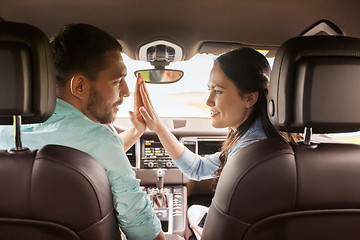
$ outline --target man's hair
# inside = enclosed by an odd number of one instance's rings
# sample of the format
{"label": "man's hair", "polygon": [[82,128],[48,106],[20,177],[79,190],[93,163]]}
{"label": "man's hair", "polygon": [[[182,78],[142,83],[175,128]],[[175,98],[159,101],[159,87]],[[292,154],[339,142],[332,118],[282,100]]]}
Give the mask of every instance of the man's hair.
{"label": "man's hair", "polygon": [[52,37],[50,41],[55,61],[57,85],[60,91],[64,88],[70,77],[75,73],[79,73],[83,74],[91,80],[96,80],[98,73],[106,68],[107,64],[105,56],[106,52],[114,50],[122,51],[122,47],[116,39],[100,29],[87,24],[69,24],[61,28],[59,32]]}

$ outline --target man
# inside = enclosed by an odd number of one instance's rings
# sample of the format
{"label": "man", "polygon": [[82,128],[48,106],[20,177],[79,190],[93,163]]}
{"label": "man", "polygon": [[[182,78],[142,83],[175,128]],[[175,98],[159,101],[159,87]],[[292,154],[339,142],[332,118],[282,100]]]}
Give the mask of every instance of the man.
{"label": "man", "polygon": [[[145,123],[136,117],[137,112],[130,112],[130,118],[134,126],[120,135],[115,134],[102,124],[108,124],[114,121],[119,106],[125,97],[129,96],[129,91],[125,79],[128,72],[121,56],[122,46],[112,37],[98,28],[84,24],[71,24],[63,27],[58,34],[51,39],[51,44],[54,54],[57,73],[57,101],[54,113],[46,122],[39,124],[23,125],[22,136],[23,145],[31,149],[40,148],[47,144],[55,144],[69,146],[83,151],[91,155],[100,162],[105,169],[109,178],[113,195],[114,205],[120,227],[129,240],[152,239],[165,239],[160,222],[144,192],[139,189],[139,180],[137,180],[124,151],[128,150],[143,133],[146,129]],[[8,128],[1,128],[0,132],[2,148],[13,148],[13,130]],[[138,109],[141,102],[137,87],[135,94],[135,109]]]}

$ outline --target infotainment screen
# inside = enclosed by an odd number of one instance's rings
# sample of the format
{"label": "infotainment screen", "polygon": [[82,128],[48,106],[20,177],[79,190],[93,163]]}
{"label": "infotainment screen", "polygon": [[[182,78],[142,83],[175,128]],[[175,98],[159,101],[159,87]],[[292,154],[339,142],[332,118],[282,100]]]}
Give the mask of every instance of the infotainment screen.
{"label": "infotainment screen", "polygon": [[210,141],[198,141],[198,154],[201,155],[206,155],[215,153],[220,151],[222,146],[223,140],[212,140]]}
{"label": "infotainment screen", "polygon": [[155,158],[169,158],[169,156],[168,154],[162,145],[160,141],[156,139],[157,140],[151,139],[153,140],[143,140],[144,146],[144,158],[152,159]]}
{"label": "infotainment screen", "polygon": [[172,161],[164,147],[162,145],[158,138],[153,137],[155,138],[142,139],[142,152],[140,164],[140,168],[174,168],[176,167]]}
{"label": "infotainment screen", "polygon": [[212,154],[220,151],[223,143],[225,139],[225,137],[185,137],[181,138],[182,145],[183,144],[191,151],[202,156]]}

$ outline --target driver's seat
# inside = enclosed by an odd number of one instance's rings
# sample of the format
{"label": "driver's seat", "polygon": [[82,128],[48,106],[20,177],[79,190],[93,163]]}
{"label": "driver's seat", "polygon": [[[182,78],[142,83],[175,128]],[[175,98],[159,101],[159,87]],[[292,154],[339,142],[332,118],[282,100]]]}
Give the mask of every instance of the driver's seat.
{"label": "driver's seat", "polygon": [[53,59],[48,39],[40,30],[32,26],[18,23],[0,22],[0,124],[15,124],[16,135],[13,149],[0,150],[0,239],[10,240],[14,239],[29,240],[47,239],[64,240],[120,240],[120,234],[114,210],[112,196],[108,179],[104,169],[93,157],[81,151],[64,146],[48,145],[38,150],[30,150],[21,144],[20,126],[21,120],[25,123],[38,123],[47,120],[54,111],[55,103],[55,75]]}

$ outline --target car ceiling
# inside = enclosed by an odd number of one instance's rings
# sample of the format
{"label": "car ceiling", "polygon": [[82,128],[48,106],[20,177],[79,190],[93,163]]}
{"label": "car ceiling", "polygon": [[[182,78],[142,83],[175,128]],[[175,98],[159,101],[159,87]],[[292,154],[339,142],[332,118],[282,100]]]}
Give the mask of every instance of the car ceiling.
{"label": "car ceiling", "polygon": [[185,59],[189,59],[198,52],[202,42],[232,42],[260,48],[265,47],[275,48],[288,39],[300,35],[310,26],[322,19],[327,19],[335,24],[347,35],[360,38],[360,1],[356,0],[251,0],[116,0],[25,0],[0,0],[0,17],[7,21],[23,22],[37,26],[45,32],[49,37],[58,31],[61,26],[70,23],[87,23],[100,27],[118,39],[123,45],[125,53],[131,58],[136,59],[136,51],[140,45],[159,38],[170,40],[181,45],[185,50]]}

